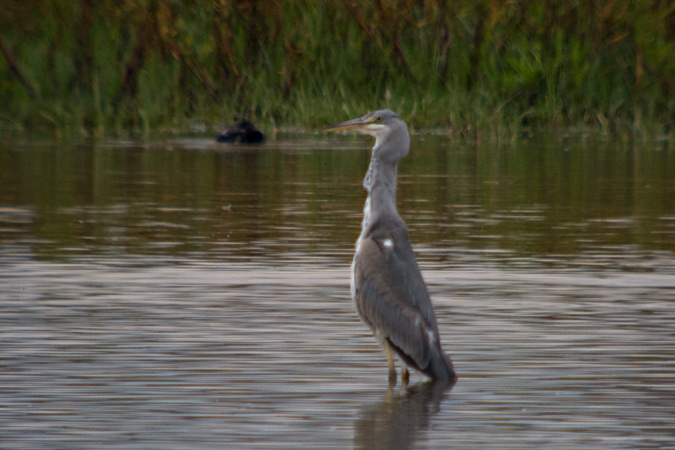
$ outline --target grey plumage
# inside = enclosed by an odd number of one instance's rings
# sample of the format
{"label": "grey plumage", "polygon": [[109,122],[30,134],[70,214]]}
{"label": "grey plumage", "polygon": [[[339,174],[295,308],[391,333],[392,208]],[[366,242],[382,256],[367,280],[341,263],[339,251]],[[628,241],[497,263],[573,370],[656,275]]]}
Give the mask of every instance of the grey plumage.
{"label": "grey plumage", "polygon": [[[327,131],[352,130],[374,136],[376,141],[372,151],[371,163],[364,181],[364,188],[368,191],[361,234],[357,242],[356,251],[352,267],[352,295],[358,315],[372,330],[387,352],[391,381],[395,382],[396,374],[390,351],[394,350],[407,365],[424,373],[432,379],[452,383],[457,379],[450,359],[442,350],[435,316],[429,295],[416,261],[410,242],[406,224],[399,215],[396,206],[397,163],[408,154],[409,146],[409,136],[406,124],[397,114],[387,109],[370,113],[360,118],[334,125]],[[408,381],[405,366],[403,372],[404,382]]]}

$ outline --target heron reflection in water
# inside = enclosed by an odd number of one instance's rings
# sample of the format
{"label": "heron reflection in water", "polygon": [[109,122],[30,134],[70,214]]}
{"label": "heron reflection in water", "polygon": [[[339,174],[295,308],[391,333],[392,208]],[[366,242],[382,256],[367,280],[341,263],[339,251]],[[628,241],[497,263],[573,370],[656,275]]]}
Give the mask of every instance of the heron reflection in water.
{"label": "heron reflection in water", "polygon": [[408,154],[410,141],[407,125],[397,114],[389,110],[382,110],[369,113],[362,117],[330,126],[324,131],[353,131],[375,137],[370,166],[364,180],[364,187],[368,193],[364,208],[362,230],[356,244],[356,250],[352,265],[351,293],[357,311],[362,320],[369,326],[384,349],[388,362],[390,384],[395,384],[397,376],[394,360],[395,353],[403,363],[401,368],[403,384],[409,383],[409,367],[418,370],[434,380],[451,384],[457,379],[451,360],[441,347],[439,332],[432,304],[412,250],[406,225],[397,212],[396,200],[397,167],[400,160]]}
{"label": "heron reflection in water", "polygon": [[363,393],[366,401],[355,422],[352,448],[357,450],[364,449],[372,450],[387,449],[408,449],[416,447],[415,443],[422,437],[432,424],[434,418],[441,410],[441,405],[448,396],[447,388],[442,383],[426,382],[409,386],[404,390],[395,393],[390,385],[386,393],[379,401],[372,399],[371,393]]}

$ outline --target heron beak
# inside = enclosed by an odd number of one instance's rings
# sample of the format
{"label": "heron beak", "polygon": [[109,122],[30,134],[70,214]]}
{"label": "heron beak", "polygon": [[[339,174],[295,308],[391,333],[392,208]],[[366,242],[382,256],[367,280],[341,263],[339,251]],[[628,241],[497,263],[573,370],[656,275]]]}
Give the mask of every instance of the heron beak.
{"label": "heron beak", "polygon": [[371,124],[375,122],[375,117],[361,117],[359,118],[334,124],[323,130],[325,132],[330,132],[349,131],[354,130],[358,131],[363,130],[367,130]]}

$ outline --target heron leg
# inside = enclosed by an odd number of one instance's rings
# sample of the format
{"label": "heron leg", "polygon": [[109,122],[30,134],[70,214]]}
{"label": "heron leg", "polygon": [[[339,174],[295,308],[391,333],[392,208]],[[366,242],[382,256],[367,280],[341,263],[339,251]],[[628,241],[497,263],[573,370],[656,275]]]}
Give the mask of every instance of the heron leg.
{"label": "heron leg", "polygon": [[397,375],[394,362],[394,358],[392,350],[389,344],[385,340],[384,345],[387,358],[389,371],[389,385],[396,385]]}
{"label": "heron leg", "polygon": [[407,386],[409,384],[410,378],[410,374],[408,368],[404,366],[402,369],[402,381],[403,385]]}

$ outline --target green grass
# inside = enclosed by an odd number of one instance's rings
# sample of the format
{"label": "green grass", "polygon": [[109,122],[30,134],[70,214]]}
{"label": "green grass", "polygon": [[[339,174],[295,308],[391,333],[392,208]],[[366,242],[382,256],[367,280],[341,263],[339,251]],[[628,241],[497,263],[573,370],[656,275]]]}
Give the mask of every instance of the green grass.
{"label": "green grass", "polygon": [[243,115],[268,128],[316,128],[384,106],[400,112],[415,129],[434,128],[469,138],[514,137],[540,129],[581,129],[624,136],[672,136],[675,116],[675,7],[669,2],[496,1],[447,2],[353,2],[284,0],[235,2],[209,1],[172,2],[167,0],[106,2],[51,0],[9,1],[0,22],[0,38],[14,60],[13,68],[5,51],[0,57],[0,128],[86,134],[167,132],[186,133],[197,123],[210,132]]}

